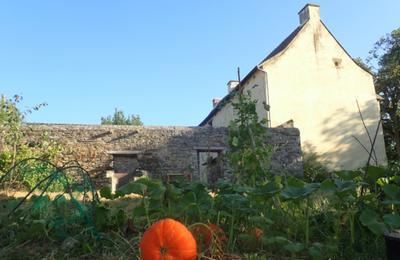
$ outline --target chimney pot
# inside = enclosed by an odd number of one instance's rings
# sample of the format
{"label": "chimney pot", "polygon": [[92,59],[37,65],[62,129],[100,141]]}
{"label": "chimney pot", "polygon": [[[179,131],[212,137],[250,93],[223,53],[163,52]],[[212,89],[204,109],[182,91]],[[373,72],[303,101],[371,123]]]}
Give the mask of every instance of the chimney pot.
{"label": "chimney pot", "polygon": [[212,100],[213,108],[214,108],[218,105],[221,100],[220,98],[215,98],[213,99]]}
{"label": "chimney pot", "polygon": [[239,83],[239,81],[235,80],[230,80],[230,82],[229,80],[227,84],[228,88],[228,93],[230,93]]}
{"label": "chimney pot", "polygon": [[320,21],[320,6],[316,4],[307,3],[298,13],[299,15],[300,25],[302,25],[308,21]]}

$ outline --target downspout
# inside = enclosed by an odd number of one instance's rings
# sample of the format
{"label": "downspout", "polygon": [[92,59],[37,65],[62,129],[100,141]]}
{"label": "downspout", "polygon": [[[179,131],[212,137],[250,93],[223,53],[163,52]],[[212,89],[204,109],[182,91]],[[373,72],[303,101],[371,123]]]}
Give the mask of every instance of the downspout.
{"label": "downspout", "polygon": [[259,66],[260,65],[257,65],[257,69],[262,72],[264,73],[265,93],[264,91],[264,98],[265,102],[268,107],[267,114],[267,126],[270,127],[271,127],[271,116],[270,112],[271,106],[270,108],[269,92],[268,75],[267,71],[262,70]]}

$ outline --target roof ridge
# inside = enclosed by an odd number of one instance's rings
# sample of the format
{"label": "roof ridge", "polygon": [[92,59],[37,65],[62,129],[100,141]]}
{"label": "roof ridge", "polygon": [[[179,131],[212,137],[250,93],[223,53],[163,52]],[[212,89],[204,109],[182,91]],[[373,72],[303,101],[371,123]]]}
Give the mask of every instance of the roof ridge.
{"label": "roof ridge", "polygon": [[243,82],[244,84],[251,76],[254,73],[258,70],[258,66],[270,59],[272,58],[281,52],[290,44],[307,22],[295,28],[295,30],[290,33],[274,50],[248,73],[234,90],[223,97],[217,106],[211,110],[209,114],[206,117],[199,125],[200,126],[204,126],[209,120],[214,115],[219,111],[234,94],[239,88],[243,86]]}
{"label": "roof ridge", "polygon": [[284,50],[294,39],[307,22],[303,24],[299,26],[298,26],[282,41],[274,50],[269,53],[267,57],[262,60],[259,64],[260,65],[268,60],[272,58]]}

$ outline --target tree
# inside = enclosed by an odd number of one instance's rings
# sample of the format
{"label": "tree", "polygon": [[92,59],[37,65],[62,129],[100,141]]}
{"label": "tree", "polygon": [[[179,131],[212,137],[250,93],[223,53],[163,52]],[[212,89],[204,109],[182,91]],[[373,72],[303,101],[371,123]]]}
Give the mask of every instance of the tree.
{"label": "tree", "polygon": [[27,109],[23,111],[20,111],[17,106],[23,99],[20,95],[15,95],[10,99],[6,98],[2,93],[0,96],[0,171],[5,161],[4,156],[7,152],[11,161],[11,166],[14,166],[16,162],[18,153],[21,148],[22,144],[21,140],[23,136],[23,132],[21,129],[23,123],[26,115],[32,113],[33,110],[36,111],[43,107],[47,106],[47,103],[42,103],[33,107]]}
{"label": "tree", "polygon": [[[14,166],[16,161],[16,157],[20,140],[22,137],[22,132],[20,131],[20,127],[23,120],[23,116],[17,107],[17,103],[21,100],[19,96],[14,96],[14,99],[8,99],[3,95],[1,95],[0,104],[0,146],[5,146],[1,148],[0,169],[4,163],[4,151],[10,150],[12,151],[8,154],[11,160],[11,166]],[[12,149],[7,149],[10,147]]]}
{"label": "tree", "polygon": [[143,125],[139,115],[131,115],[125,116],[123,111],[121,111],[116,108],[113,116],[102,117],[101,120],[101,124],[104,125],[132,125],[139,126]]}
{"label": "tree", "polygon": [[365,62],[364,61],[362,58],[358,57],[353,59],[355,63],[356,63],[365,70],[371,73],[372,75],[373,73],[372,69],[371,65],[370,65]]}
{"label": "tree", "polygon": [[21,188],[19,185],[31,189],[36,185],[40,178],[49,174],[50,169],[48,164],[44,165],[39,162],[31,161],[24,163],[22,167],[14,168],[20,161],[30,158],[38,158],[48,160],[53,160],[61,153],[62,147],[54,141],[47,139],[47,133],[43,133],[40,139],[34,142],[28,143],[24,137],[26,134],[24,127],[25,117],[29,114],[47,105],[46,103],[42,103],[33,107],[21,111],[18,106],[22,100],[21,96],[16,95],[8,99],[4,95],[0,95],[0,176],[4,176],[8,172],[7,182],[3,182],[6,192],[10,189]]}
{"label": "tree", "polygon": [[368,62],[378,67],[375,68],[372,66],[374,74],[376,92],[382,99],[380,103],[381,105],[381,115],[383,126],[388,157],[390,161],[400,160],[400,27],[385,36],[375,43],[374,48],[370,51],[371,56]]}

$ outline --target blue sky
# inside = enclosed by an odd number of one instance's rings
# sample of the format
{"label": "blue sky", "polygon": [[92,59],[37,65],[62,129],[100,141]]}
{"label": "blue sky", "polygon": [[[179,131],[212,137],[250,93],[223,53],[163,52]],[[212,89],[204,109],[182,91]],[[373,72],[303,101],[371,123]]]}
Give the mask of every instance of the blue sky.
{"label": "blue sky", "polygon": [[[23,107],[45,102],[49,105],[26,119],[31,122],[99,124],[102,116],[111,115],[115,107],[129,114],[139,114],[146,125],[197,125],[212,109],[211,99],[226,95],[226,81],[236,78],[236,68],[240,66],[243,76],[283,40],[298,24],[298,11],[305,5],[306,1],[250,0],[155,1],[47,0],[36,1],[2,0],[0,4],[0,93],[10,96],[17,94],[24,96]],[[366,58],[376,39],[400,26],[400,1],[344,0],[329,1],[316,2],[321,5],[321,19],[352,56]]]}

